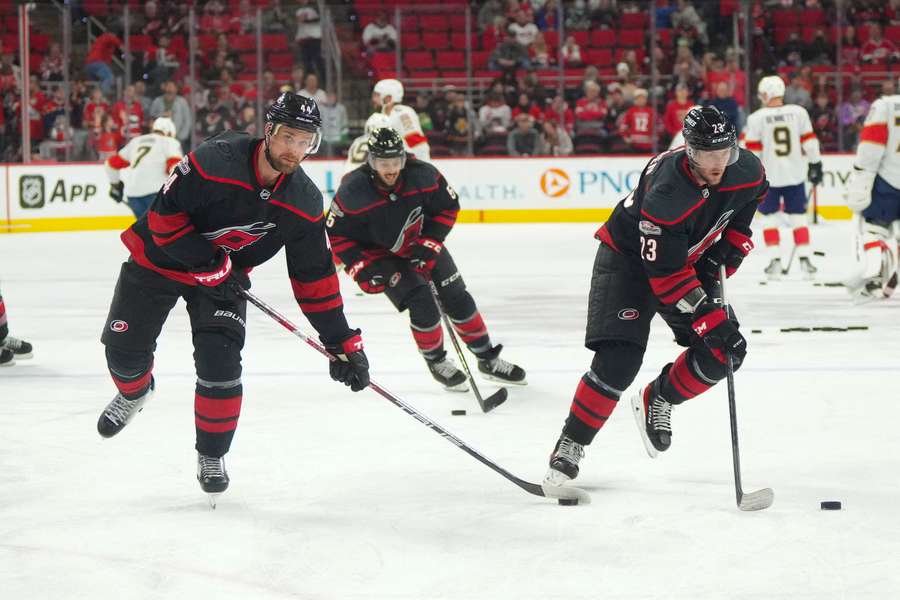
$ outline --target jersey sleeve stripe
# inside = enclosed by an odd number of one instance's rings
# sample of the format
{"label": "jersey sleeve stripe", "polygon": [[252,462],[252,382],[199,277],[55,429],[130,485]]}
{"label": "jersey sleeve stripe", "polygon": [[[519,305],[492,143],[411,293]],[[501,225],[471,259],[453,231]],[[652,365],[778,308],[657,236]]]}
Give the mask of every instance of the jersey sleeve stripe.
{"label": "jersey sleeve stripe", "polygon": [[119,155],[118,154],[114,154],[107,159],[107,164],[112,168],[118,170],[125,168],[130,166],[130,162]]}
{"label": "jersey sleeve stripe", "polygon": [[860,136],[860,142],[868,142],[882,145],[886,145],[888,140],[888,128],[886,123],[875,123],[865,125],[862,130]]}
{"label": "jersey sleeve stripe", "polygon": [[248,190],[253,191],[253,187],[246,183],[238,180],[213,176],[206,173],[199,164],[193,152],[188,155],[190,161],[202,178],[212,181],[238,186]]}
{"label": "jersey sleeve stripe", "polygon": [[665,221],[651,215],[642,209],[640,213],[655,223],[662,225],[674,225],[682,221],[701,206],[705,203],[705,198],[701,197],[698,202],[677,218],[671,221]]}
{"label": "jersey sleeve stripe", "polygon": [[413,132],[405,136],[404,139],[410,148],[417,146],[423,143],[427,143],[427,138],[422,134],[417,132]]}
{"label": "jersey sleeve stripe", "polygon": [[425,193],[429,193],[437,190],[440,184],[436,182],[435,184],[426,188],[416,189],[410,190],[403,192],[402,197],[406,197],[418,194]]}
{"label": "jersey sleeve stripe", "polygon": [[813,132],[808,132],[808,133],[801,135],[800,139],[801,143],[805,143],[807,141],[812,139],[816,139],[816,134]]}
{"label": "jersey sleeve stripe", "polygon": [[334,200],[338,205],[342,212],[349,214],[360,214],[368,211],[380,206],[387,204],[387,200],[382,200],[374,203],[370,205],[357,210],[352,210],[346,207],[337,194],[335,195]]}
{"label": "jersey sleeve stripe", "polygon": [[689,280],[696,277],[693,268],[687,266],[682,269],[672,274],[659,277],[650,277],[649,281],[655,295],[661,297],[669,294]]}
{"label": "jersey sleeve stripe", "polygon": [[154,235],[164,235],[171,234],[191,224],[187,213],[180,212],[170,215],[161,214],[151,209],[148,213],[148,224],[151,231]]}
{"label": "jersey sleeve stripe", "polygon": [[762,183],[764,177],[759,177],[761,178],[753,182],[746,183],[728,187],[719,188],[719,192],[733,191],[736,190],[741,189],[758,186]]}
{"label": "jersey sleeve stripe", "polygon": [[151,236],[155,244],[160,247],[165,246],[174,242],[195,229],[193,225],[184,228],[170,236],[159,236],[151,233]]}
{"label": "jersey sleeve stripe", "polygon": [[314,217],[305,213],[298,208],[277,200],[270,197],[269,201],[270,203],[285,209],[303,218],[308,221],[315,223],[321,220],[324,215],[320,214],[316,217]]}
{"label": "jersey sleeve stripe", "polygon": [[168,175],[172,170],[182,159],[178,157],[171,157],[166,160],[166,165],[165,170]]}
{"label": "jersey sleeve stripe", "polygon": [[763,149],[762,143],[760,141],[750,140],[746,140],[745,143],[746,148],[751,151],[762,151]]}
{"label": "jersey sleeve stripe", "polygon": [[329,311],[343,306],[342,296],[338,295],[330,299],[317,302],[314,301],[298,300],[298,303],[301,309],[304,313],[316,313]]}

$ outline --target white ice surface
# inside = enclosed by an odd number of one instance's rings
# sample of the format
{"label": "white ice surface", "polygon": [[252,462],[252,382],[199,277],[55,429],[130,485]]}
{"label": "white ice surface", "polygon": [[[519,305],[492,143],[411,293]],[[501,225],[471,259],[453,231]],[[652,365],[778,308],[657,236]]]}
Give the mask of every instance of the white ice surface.
{"label": "white ice surface", "polygon": [[[118,437],[104,441],[95,431],[97,415],[114,394],[99,339],[124,249],[113,232],[0,235],[0,278],[13,333],[35,344],[35,359],[0,371],[0,596],[3,600],[148,598],[345,599],[736,599],[884,600],[900,597],[900,444],[897,388],[900,300],[855,308],[838,288],[815,287],[800,280],[759,286],[764,257],[756,251],[729,287],[751,351],[736,379],[745,488],[774,487],[775,504],[761,513],[742,513],[735,508],[725,384],[674,410],[674,446],[656,461],[648,460],[625,403],[589,447],[578,482],[594,496],[590,506],[566,507],[522,492],[372,392],[352,394],[328,379],[325,360],[250,306],[244,364],[245,403],[228,465],[233,484],[212,512],[194,479],[193,368],[188,322],[182,303],[175,307],[160,339],[156,358],[157,396]],[[363,329],[374,378],[518,476],[539,483],[577,383],[592,357],[582,345],[588,283],[595,247],[592,225],[459,225],[448,242],[496,342],[505,343],[505,356],[528,369],[529,386],[511,389],[508,403],[486,416],[470,396],[442,392],[429,377],[408,333],[406,316],[396,314],[384,297],[362,297],[342,279],[350,323]],[[815,227],[812,244],[829,255],[817,259],[822,280],[835,280],[849,268],[848,223]],[[254,292],[309,329],[291,296],[281,256],[254,272]],[[662,322],[656,321],[636,390],[679,352]],[[779,333],[780,327],[868,325],[869,331],[845,333]],[[820,500],[842,500],[841,512],[820,512]],[[468,409],[465,417],[449,416],[457,408]]]}

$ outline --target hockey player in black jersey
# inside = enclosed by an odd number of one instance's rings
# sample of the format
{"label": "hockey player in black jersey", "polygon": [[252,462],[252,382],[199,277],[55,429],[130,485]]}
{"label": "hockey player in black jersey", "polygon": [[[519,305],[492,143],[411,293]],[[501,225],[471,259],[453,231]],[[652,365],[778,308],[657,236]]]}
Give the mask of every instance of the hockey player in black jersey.
{"label": "hockey player in black jersey", "polygon": [[181,161],[156,196],[147,214],[120,236],[132,255],[122,267],[102,339],[110,372],[119,393],[101,414],[97,428],[104,438],[117,434],[142,408],[154,391],[153,358],[156,340],[169,313],[179,298],[184,298],[191,322],[197,378],[194,402],[198,479],[205,492],[224,492],[229,482],[223,458],[229,449],[238,421],[242,401],[241,352],[245,337],[246,302],[233,284],[249,287],[248,270],[270,259],[285,246],[289,278],[298,304],[331,353],[340,359],[330,363],[330,376],[358,391],[368,385],[368,365],[359,331],[350,328],[345,318],[338,280],[327,244],[321,193],[299,166],[305,157],[316,152],[321,138],[319,111],[314,101],[291,93],[282,93],[267,112],[264,139],[254,139],[244,132],[229,131],[207,140]]}
{"label": "hockey player in black jersey", "polygon": [[400,134],[389,128],[376,128],[369,137],[367,162],[344,177],[333,200],[327,221],[333,251],[363,291],[370,294],[384,293],[399,311],[409,310],[412,335],[434,378],[450,391],[467,391],[466,377],[445,355],[439,308],[428,286],[428,279],[434,280],[442,304],[458,334],[478,358],[478,368],[484,376],[508,383],[525,384],[524,369],[499,358],[503,345],[492,345],[484,322],[444,242],[454,225],[459,207],[458,196],[435,167],[406,154]]}
{"label": "hockey player in black jersey", "polygon": [[694,107],[686,114],[683,129],[686,145],[656,156],[646,165],[636,188],[616,206],[608,222],[595,235],[601,242],[594,261],[585,343],[595,354],[590,370],[580,379],[561,435],[551,455],[546,482],[557,485],[577,476],[584,450],[614,410],[623,391],[632,383],[642,362],[653,316],[658,313],[674,332],[676,343],[687,348],[632,400],[632,406],[646,449],[652,458],[671,447],[671,407],[699,395],[725,377],[725,353],[730,353],[737,369],[746,355],[746,342],[735,319],[717,303],[719,266],[724,265],[730,276],[753,247],[749,225],[760,200],[769,188],[761,162],[749,151],[737,149],[735,128],[716,107]]}

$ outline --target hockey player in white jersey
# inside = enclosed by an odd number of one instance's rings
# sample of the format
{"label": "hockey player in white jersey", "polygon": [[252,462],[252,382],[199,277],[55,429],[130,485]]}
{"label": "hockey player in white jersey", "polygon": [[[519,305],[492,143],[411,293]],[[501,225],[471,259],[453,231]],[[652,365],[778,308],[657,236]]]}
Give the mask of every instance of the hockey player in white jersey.
{"label": "hockey player in white jersey", "polygon": [[165,116],[154,120],[150,133],[133,138],[117,153],[108,158],[105,163],[107,174],[111,183],[110,197],[117,202],[125,201],[138,220],[144,215],[160,189],[177,163],[183,158],[180,142],[176,138],[176,128],[173,121]]}
{"label": "hockey player in white jersey", "polygon": [[900,95],[888,95],[878,99],[871,106],[863,127],[847,189],[847,205],[856,213],[860,215],[862,223],[862,256],[863,270],[862,277],[848,285],[851,294],[861,300],[890,297],[897,285],[897,239],[900,235]]}
{"label": "hockey player in white jersey", "polygon": [[402,103],[404,91],[402,83],[395,79],[385,79],[377,82],[374,88],[374,95],[378,96],[382,109],[382,113],[388,117],[388,126],[400,133],[407,151],[411,153],[419,160],[430,162],[430,147],[422,129],[416,111]]}
{"label": "hockey player in white jersey", "polygon": [[823,175],[819,142],[813,130],[808,113],[802,106],[784,103],[785,84],[779,76],[766,76],[759,82],[758,94],[763,106],[749,116],[745,130],[741,135],[743,146],[761,158],[771,187],[758,209],[762,216],[764,241],[771,257],[770,262],[765,271],[770,279],[778,279],[782,272],[778,211],[783,210],[793,231],[794,249],[799,259],[800,267],[807,277],[812,277],[817,269],[810,263],[809,232],[806,213],[807,205],[805,178],[815,187],[822,182]]}
{"label": "hockey player in white jersey", "polygon": [[344,174],[346,174],[367,162],[368,150],[368,140],[372,132],[376,129],[384,127],[390,127],[388,123],[388,117],[381,113],[373,113],[367,120],[364,126],[364,133],[353,141],[348,151],[348,156],[345,163]]}

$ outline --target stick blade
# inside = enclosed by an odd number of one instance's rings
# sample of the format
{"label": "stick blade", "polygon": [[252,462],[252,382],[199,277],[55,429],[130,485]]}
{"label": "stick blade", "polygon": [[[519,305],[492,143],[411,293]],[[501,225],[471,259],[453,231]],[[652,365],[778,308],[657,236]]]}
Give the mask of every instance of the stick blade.
{"label": "stick blade", "polygon": [[508,397],[508,392],[506,388],[500,388],[498,391],[484,399],[483,404],[483,408],[485,413],[489,412],[504,403]]}
{"label": "stick blade", "polygon": [[576,500],[579,505],[584,504],[588,504],[592,501],[590,495],[584,490],[576,487],[547,484],[546,482],[541,484],[541,488],[545,497],[557,499]]}
{"label": "stick blade", "polygon": [[756,511],[763,510],[771,506],[774,500],[774,491],[770,488],[766,488],[746,494],[743,494],[738,502],[738,508],[743,511]]}

